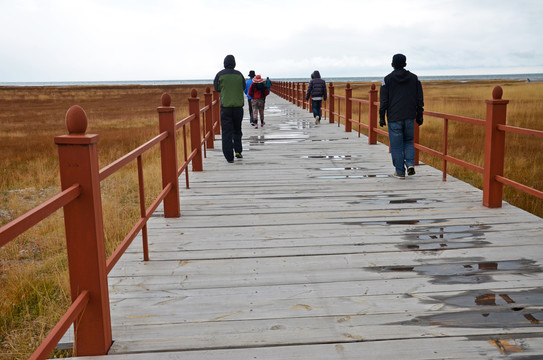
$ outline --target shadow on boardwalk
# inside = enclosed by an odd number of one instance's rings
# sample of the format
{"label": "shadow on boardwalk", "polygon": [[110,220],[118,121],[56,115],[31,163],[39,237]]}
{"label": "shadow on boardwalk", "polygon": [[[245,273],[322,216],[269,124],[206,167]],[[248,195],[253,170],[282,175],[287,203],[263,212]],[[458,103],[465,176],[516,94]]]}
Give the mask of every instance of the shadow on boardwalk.
{"label": "shadow on boardwalk", "polygon": [[159,212],[149,223],[150,261],[143,264],[138,238],[109,276],[114,345],[110,352],[114,359],[429,359],[455,359],[540,358],[543,354],[543,296],[541,271],[543,220],[504,203],[502,210],[482,207],[482,192],[451,177],[443,183],[439,171],[424,165],[417,167],[417,174],[403,181],[390,176],[393,170],[386,145],[367,145],[367,139],[331,124],[314,125],[312,115],[271,94],[267,101],[266,126],[256,130],[244,119],[244,158],[229,165],[222,156],[219,138],[214,149],[208,149],[203,172],[191,174],[191,189],[181,191],[181,219],[164,219]]}

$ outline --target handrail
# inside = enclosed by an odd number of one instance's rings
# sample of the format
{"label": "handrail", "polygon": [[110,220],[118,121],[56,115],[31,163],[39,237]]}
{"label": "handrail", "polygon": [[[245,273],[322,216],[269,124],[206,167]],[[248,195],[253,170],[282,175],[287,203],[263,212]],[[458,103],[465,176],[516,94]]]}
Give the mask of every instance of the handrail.
{"label": "handrail", "polygon": [[75,184],[29,211],[8,223],[0,227],[0,247],[4,246],[18,236],[46,218],[79,196],[81,191],[79,184]]}
{"label": "handrail", "polygon": [[104,180],[137,158],[163,140],[169,136],[166,132],[162,132],[162,133],[158,135],[144,144],[128,153],[100,170],[100,181]]}
{"label": "handrail", "polygon": [[[213,132],[220,128],[218,95],[207,87],[205,95],[207,104],[200,110],[196,89],[192,89],[189,104],[190,115],[176,123],[174,116],[174,108],[170,107],[171,97],[166,93],[161,96],[162,106],[158,108],[160,131],[158,135],[100,170],[98,170],[97,146],[98,135],[86,135],[87,118],[83,108],[74,105],[68,110],[65,120],[69,134],[55,137],[55,141],[59,146],[59,157],[62,191],[58,194],[0,228],[0,247],[5,245],[61,208],[65,209],[64,215],[72,297],[72,305],[32,355],[31,359],[46,359],[67,330],[78,319],[79,331],[74,339],[79,355],[96,355],[105,354],[111,345],[111,329],[107,288],[107,276],[136,236],[141,231],[144,244],[144,260],[148,260],[146,223],[159,206],[164,201],[164,216],[169,217],[179,217],[179,201],[178,178],[185,170],[188,185],[188,164],[192,162],[194,171],[201,171],[201,147],[206,145],[204,140],[214,141]],[[100,195],[100,182],[112,175],[134,160],[137,160],[138,182],[140,202],[140,218],[106,261],[105,257]],[[161,149],[163,189],[149,207],[145,209],[145,194],[143,188],[143,172],[142,155],[159,144]],[[176,131],[183,128],[184,163],[177,168]],[[186,125],[190,125],[191,151],[187,156],[187,142]],[[94,251],[100,249],[103,253],[92,254],[77,248],[82,245]],[[203,126],[205,136],[201,135],[200,118],[201,112],[205,118]],[[98,259],[97,263],[88,263],[87,259]],[[74,298],[74,288],[81,292]],[[76,258],[84,254],[86,259]],[[92,341],[91,337],[96,337],[99,341]],[[72,180],[81,178],[82,183]],[[96,319],[97,309],[101,316]],[[105,271],[97,271],[101,266]],[[89,293],[91,287],[95,293]],[[79,228],[84,223],[85,229]]]}
{"label": "handrail", "polygon": [[515,133],[523,135],[533,136],[536,137],[543,138],[543,131],[539,130],[516,127],[508,125],[498,125],[497,128],[502,131],[505,132]]}
{"label": "handrail", "polygon": [[[443,180],[446,180],[446,163],[450,162],[470,170],[483,174],[484,178],[483,185],[483,205],[489,207],[501,207],[503,192],[502,185],[507,185],[530,195],[543,199],[543,191],[538,190],[509,179],[503,176],[503,169],[505,138],[505,133],[512,133],[539,138],[543,138],[543,131],[512,126],[505,124],[505,117],[507,101],[500,99],[504,91],[498,86],[492,90],[492,100],[487,100],[487,120],[452,114],[447,114],[430,111],[424,111],[425,116],[440,118],[444,120],[444,147],[443,152],[424,146],[417,142],[415,144],[416,149],[437,157],[444,161],[443,174]],[[350,83],[346,84],[345,95],[334,94],[334,85],[329,83],[329,106],[323,110],[329,114],[330,123],[334,122],[335,117],[339,118],[338,125],[340,127],[341,119],[345,120],[346,131],[350,131],[350,124],[357,124],[365,128],[369,131],[368,138],[369,144],[376,144],[376,134],[388,137],[388,133],[377,127],[375,110],[380,104],[376,96],[372,98],[372,92],[376,95],[375,84],[371,86],[370,96],[368,100],[354,98],[349,95]],[[451,156],[447,154],[447,129],[449,120],[485,127],[485,166],[482,167]],[[360,106],[359,109],[359,121],[352,119],[352,114],[348,114],[352,102],[369,105],[368,124],[364,124],[360,119]],[[280,96],[294,103],[293,99],[293,84],[288,82],[274,82],[273,91]],[[418,140],[418,124],[415,128],[415,139]],[[340,109],[342,101],[345,105],[345,110]]]}

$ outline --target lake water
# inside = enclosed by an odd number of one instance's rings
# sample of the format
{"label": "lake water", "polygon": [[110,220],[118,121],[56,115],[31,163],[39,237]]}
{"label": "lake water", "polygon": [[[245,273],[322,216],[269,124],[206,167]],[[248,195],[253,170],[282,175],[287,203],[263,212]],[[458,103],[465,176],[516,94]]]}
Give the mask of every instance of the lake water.
{"label": "lake water", "polygon": [[[123,81],[92,81],[70,82],[0,82],[0,86],[71,86],[114,85],[173,85],[196,84],[210,84],[214,81],[211,79],[203,79],[199,80],[145,80]],[[480,80],[517,80],[526,81],[528,78],[531,81],[543,81],[543,73],[537,73],[533,74],[511,74],[489,75],[476,75],[434,76],[419,76],[420,81],[445,80],[466,82]],[[372,82],[370,81],[380,82],[384,77],[323,77],[328,82]],[[297,82],[308,81],[310,78],[276,78],[271,81],[290,81]]]}

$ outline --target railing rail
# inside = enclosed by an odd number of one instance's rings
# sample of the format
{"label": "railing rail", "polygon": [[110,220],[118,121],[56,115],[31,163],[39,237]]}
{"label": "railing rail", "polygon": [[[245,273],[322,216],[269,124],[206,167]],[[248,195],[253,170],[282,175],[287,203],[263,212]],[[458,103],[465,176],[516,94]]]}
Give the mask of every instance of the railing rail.
{"label": "railing rail", "polygon": [[[70,326],[74,324],[74,348],[79,356],[106,354],[112,343],[107,275],[138,234],[142,231],[143,259],[149,261],[146,223],[159,205],[164,202],[164,217],[180,217],[178,177],[185,171],[187,189],[189,185],[188,164],[192,163],[194,172],[203,170],[202,157],[202,147],[213,147],[214,135],[220,131],[219,95],[207,87],[204,95],[206,104],[201,110],[196,90],[192,88],[189,100],[189,116],[176,123],[170,95],[164,93],[161,99],[162,106],[158,107],[160,134],[98,171],[97,151],[98,135],[86,134],[87,120],[85,111],[80,106],[72,106],[66,113],[66,124],[69,134],[55,137],[55,141],[59,147],[59,165],[61,176],[61,192],[28,212],[0,228],[0,247],[5,245],[63,207],[66,236],[72,305],[34,353],[30,359],[46,359]],[[133,161],[137,163],[140,218],[106,261],[103,227],[100,183]],[[142,155],[160,144],[161,151],[162,190],[148,208],[145,199]],[[182,129],[184,160],[178,168],[177,153],[177,132]],[[189,155],[187,148],[189,137],[191,146]],[[190,136],[187,136],[186,126],[190,128]]]}
{"label": "railing rail", "polygon": [[[523,128],[506,125],[506,110],[509,100],[502,100],[503,91],[498,85],[492,90],[492,100],[486,100],[487,107],[486,120],[451,114],[447,114],[430,111],[424,111],[425,116],[443,119],[443,147],[441,151],[420,144],[419,125],[415,126],[416,165],[418,164],[419,150],[443,160],[443,181],[446,181],[447,163],[450,162],[483,175],[483,205],[487,207],[502,207],[503,185],[506,185],[543,200],[543,191],[541,191],[507,178],[503,175],[505,148],[505,133],[512,133],[539,138],[543,138],[543,131]],[[368,100],[355,98],[352,97],[352,90],[348,82],[345,88],[345,95],[336,94],[333,83],[329,83],[327,108],[323,108],[323,113],[328,113],[331,124],[338,119],[338,127],[343,120],[345,131],[350,132],[353,124],[358,125],[359,137],[361,127],[368,130],[368,144],[376,144],[378,134],[388,137],[388,133],[377,127],[377,111],[379,104],[375,84],[371,85]],[[484,166],[476,165],[452,156],[448,155],[448,121],[460,122],[485,128],[485,147]],[[274,82],[272,89],[276,94],[296,104],[291,95],[294,91],[291,83],[285,82]],[[365,124],[361,118],[361,104],[368,105],[368,118]],[[358,121],[352,118],[352,103],[358,104]]]}

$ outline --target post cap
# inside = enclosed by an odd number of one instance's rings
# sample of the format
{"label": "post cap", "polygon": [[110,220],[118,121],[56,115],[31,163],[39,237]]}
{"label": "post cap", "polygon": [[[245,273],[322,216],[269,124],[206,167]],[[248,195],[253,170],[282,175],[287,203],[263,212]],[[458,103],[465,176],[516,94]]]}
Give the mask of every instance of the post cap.
{"label": "post cap", "polygon": [[194,87],[193,89],[192,87],[191,92],[190,94],[192,98],[196,98],[197,96],[197,91]]}
{"label": "post cap", "polygon": [[83,108],[78,105],[73,105],[67,110],[65,118],[65,123],[69,134],[85,134],[87,127],[88,122],[86,113]]}
{"label": "post cap", "polygon": [[495,86],[492,92],[492,96],[494,100],[498,100],[502,99],[503,91],[503,89],[499,86]]}
{"label": "post cap", "polygon": [[205,89],[205,93],[209,94],[210,93],[211,93],[210,87],[208,85]]}
{"label": "post cap", "polygon": [[371,86],[371,90],[375,90],[376,88],[375,83],[372,83]]}
{"label": "post cap", "polygon": [[162,106],[169,107],[171,104],[171,96],[167,93],[166,92],[162,94],[161,98],[161,102]]}

